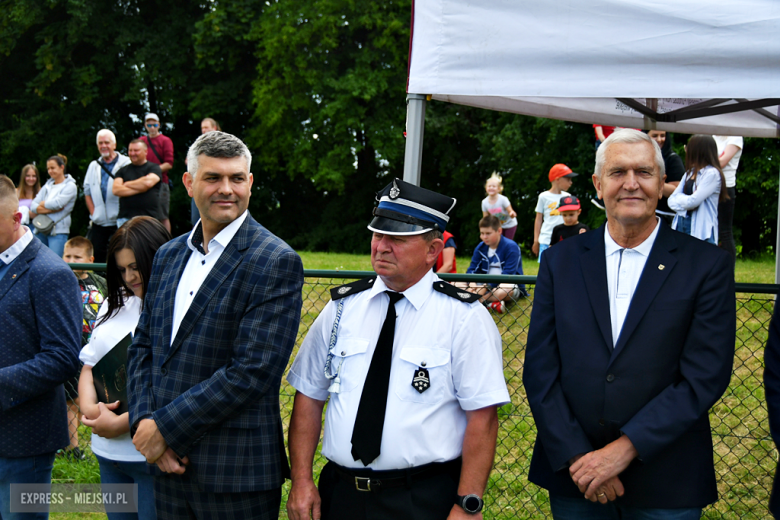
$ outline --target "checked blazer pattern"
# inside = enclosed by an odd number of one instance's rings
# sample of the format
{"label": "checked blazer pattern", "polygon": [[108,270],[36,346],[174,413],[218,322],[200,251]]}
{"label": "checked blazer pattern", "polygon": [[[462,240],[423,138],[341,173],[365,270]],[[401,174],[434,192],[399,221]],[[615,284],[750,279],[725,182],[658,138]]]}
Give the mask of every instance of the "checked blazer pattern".
{"label": "checked blazer pattern", "polygon": [[181,457],[188,456],[190,460],[185,475],[196,481],[202,490],[217,493],[265,490],[279,487],[289,470],[284,449],[279,403],[280,383],[296,340],[302,304],[303,267],[299,256],[284,242],[248,216],[202,284],[183,320],[175,338],[171,340],[175,296],[180,278],[191,253],[186,243],[188,235],[181,236],[164,245],[155,256],[152,275],[134,340],[128,352],[128,392],[130,425],[135,426],[143,418],[153,418],[169,447]]}

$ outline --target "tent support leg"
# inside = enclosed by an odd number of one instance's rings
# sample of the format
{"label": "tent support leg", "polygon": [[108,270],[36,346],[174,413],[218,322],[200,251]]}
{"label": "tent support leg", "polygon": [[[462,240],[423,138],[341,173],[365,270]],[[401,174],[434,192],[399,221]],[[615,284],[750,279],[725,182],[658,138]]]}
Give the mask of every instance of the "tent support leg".
{"label": "tent support leg", "polygon": [[780,190],[778,190],[778,207],[776,239],[775,252],[776,259],[775,274],[775,284],[780,283],[780,243]]}
{"label": "tent support leg", "polygon": [[422,94],[407,94],[407,130],[405,150],[403,180],[412,184],[420,186],[421,171],[422,151],[425,118],[426,100],[427,96]]}

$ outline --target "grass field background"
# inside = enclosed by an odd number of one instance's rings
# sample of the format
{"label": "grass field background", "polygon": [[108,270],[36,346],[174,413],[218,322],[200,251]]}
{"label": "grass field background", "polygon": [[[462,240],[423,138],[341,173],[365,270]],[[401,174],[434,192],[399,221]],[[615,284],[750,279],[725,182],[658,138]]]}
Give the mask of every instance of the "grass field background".
{"label": "grass field background", "polygon": [[[766,505],[778,454],[769,435],[762,382],[763,368],[763,348],[773,307],[772,295],[737,294],[737,323],[736,352],[732,383],[724,396],[711,411],[715,460],[719,479],[720,501],[705,511],[705,519],[756,519],[769,517]],[[547,492],[526,481],[535,431],[521,382],[524,351],[533,295],[532,291],[531,297],[511,306],[508,313],[494,316],[504,342],[505,375],[512,402],[499,410],[500,428],[495,466],[486,495],[485,519],[549,518]],[[99,466],[88,448],[89,430],[82,426],[80,430],[81,445],[88,451],[87,460],[77,463],[56,459],[53,482],[99,483]],[[304,288],[304,302],[298,346],[313,321],[329,299],[329,288],[346,282],[341,279],[307,279]],[[304,269],[350,271],[371,271],[369,256],[303,252]],[[735,277],[738,282],[774,284],[774,259],[766,258],[737,261]],[[284,380],[281,391],[282,414],[286,429],[291,411],[293,390]],[[53,513],[50,518],[64,520],[107,518],[100,514]],[[535,259],[523,258],[526,275],[536,275],[538,268]],[[458,271],[465,274],[470,258],[457,258]],[[315,462],[318,471],[325,461],[318,456]],[[287,482],[282,496],[285,500],[290,486]],[[280,518],[287,518],[283,510]]]}

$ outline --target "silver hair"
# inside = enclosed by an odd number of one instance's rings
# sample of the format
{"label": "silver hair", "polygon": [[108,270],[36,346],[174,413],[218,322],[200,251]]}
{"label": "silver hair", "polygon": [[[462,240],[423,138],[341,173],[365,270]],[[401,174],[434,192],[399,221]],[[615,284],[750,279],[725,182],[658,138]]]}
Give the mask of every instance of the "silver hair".
{"label": "silver hair", "polygon": [[608,148],[613,144],[619,143],[624,144],[628,144],[647,143],[653,146],[656,166],[662,179],[665,174],[665,166],[661,150],[656,141],[649,137],[647,133],[632,129],[622,129],[614,132],[600,145],[597,151],[594,172],[596,176],[601,177],[605,161],[605,156]]}
{"label": "silver hair", "polygon": [[208,157],[223,158],[227,158],[244,157],[247,162],[247,171],[251,171],[251,153],[245,144],[238,138],[231,134],[219,131],[212,131],[200,136],[191,146],[188,151],[186,160],[188,171],[194,180],[199,167],[198,159],[200,155],[204,155]]}
{"label": "silver hair", "polygon": [[98,143],[101,136],[102,135],[107,135],[112,143],[116,145],[116,139],[115,135],[111,130],[107,129],[103,129],[99,130],[96,137],[96,144]]}

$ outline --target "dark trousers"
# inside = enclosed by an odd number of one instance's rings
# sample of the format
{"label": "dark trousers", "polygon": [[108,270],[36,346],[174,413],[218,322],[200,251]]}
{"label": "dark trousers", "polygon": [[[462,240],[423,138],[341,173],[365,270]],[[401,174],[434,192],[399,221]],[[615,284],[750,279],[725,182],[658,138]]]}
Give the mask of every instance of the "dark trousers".
{"label": "dark trousers", "polygon": [[197,483],[187,477],[185,472],[183,476],[164,474],[155,477],[155,500],[158,520],[278,520],[281,501],[281,487],[266,491],[255,491],[239,493],[216,493],[200,491]]}
{"label": "dark trousers", "polygon": [[338,475],[335,463],[329,462],[322,470],[318,484],[322,505],[322,520],[446,520],[456,500],[460,470],[434,475],[414,481],[407,487],[398,487],[374,491],[359,491],[354,483],[346,481]]}
{"label": "dark trousers", "polygon": [[719,203],[718,208],[719,239],[720,247],[730,253],[734,262],[736,255],[736,248],[732,230],[736,193],[735,187],[727,188],[729,199],[723,202]]}
{"label": "dark trousers", "polygon": [[94,261],[97,263],[106,263],[106,258],[109,241],[118,228],[115,226],[100,226],[93,223],[92,224],[87,234],[87,237],[92,243],[94,251]]}

